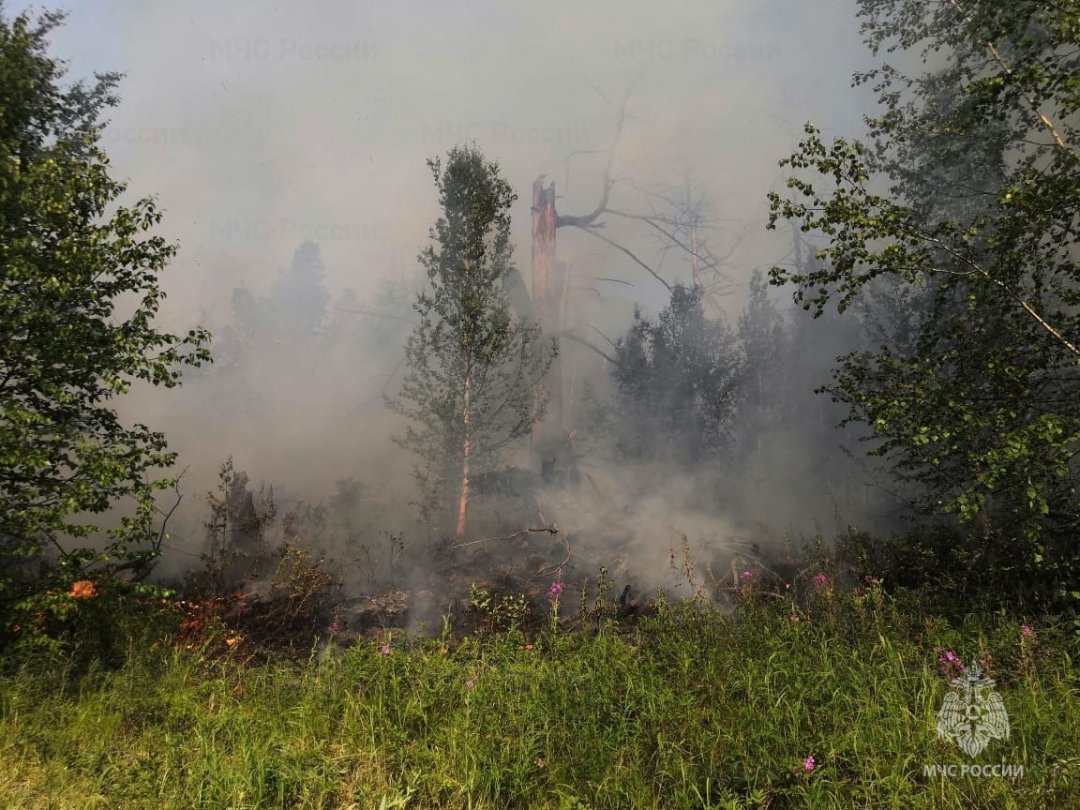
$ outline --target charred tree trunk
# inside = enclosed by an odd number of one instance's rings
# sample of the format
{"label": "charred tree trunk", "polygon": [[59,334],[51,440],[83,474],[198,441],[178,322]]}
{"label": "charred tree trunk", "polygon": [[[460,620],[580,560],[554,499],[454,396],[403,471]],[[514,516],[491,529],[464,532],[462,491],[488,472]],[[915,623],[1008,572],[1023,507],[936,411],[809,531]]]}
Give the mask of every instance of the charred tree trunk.
{"label": "charred tree trunk", "polygon": [[[543,174],[533,183],[532,228],[532,300],[537,319],[544,334],[548,336],[558,336],[561,332],[561,304],[564,292],[565,269],[556,261],[556,220],[554,183],[545,186]],[[540,455],[542,460],[552,439],[560,436],[563,428],[563,397],[560,359],[555,357],[544,384],[544,390],[537,393],[547,400],[547,415],[533,427],[533,451]]]}

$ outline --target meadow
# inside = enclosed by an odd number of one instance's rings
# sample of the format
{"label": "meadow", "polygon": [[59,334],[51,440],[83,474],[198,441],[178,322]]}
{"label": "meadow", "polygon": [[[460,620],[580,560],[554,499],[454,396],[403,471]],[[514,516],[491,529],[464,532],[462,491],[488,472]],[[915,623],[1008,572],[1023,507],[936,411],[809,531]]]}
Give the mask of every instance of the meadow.
{"label": "meadow", "polygon": [[[226,628],[208,626],[197,642],[181,643],[173,613],[156,609],[118,619],[111,656],[52,646],[17,649],[4,658],[0,697],[0,806],[16,808],[474,808],[953,808],[1080,807],[1080,700],[1075,627],[1061,620],[994,613],[948,618],[927,614],[917,594],[888,595],[877,581],[842,588],[821,574],[803,596],[777,595],[748,577],[732,611],[699,601],[660,605],[654,616],[619,622],[614,602],[576,622],[558,615],[573,594],[551,592],[549,615],[530,631],[481,622],[465,635],[447,623],[441,635],[411,639],[393,632],[338,644],[325,638],[306,656],[252,656]],[[992,739],[975,758],[936,733],[938,713],[963,668],[979,665],[994,682],[1010,720],[1008,739]]]}

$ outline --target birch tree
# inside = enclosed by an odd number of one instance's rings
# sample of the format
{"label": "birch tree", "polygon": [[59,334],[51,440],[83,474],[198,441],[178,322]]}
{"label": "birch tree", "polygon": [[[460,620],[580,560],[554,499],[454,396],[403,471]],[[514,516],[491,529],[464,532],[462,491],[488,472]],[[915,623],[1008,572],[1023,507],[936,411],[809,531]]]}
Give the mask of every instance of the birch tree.
{"label": "birch tree", "polygon": [[771,224],[783,219],[827,239],[810,271],[774,268],[773,281],[794,283],[796,301],[819,315],[831,300],[842,310],[870,299],[896,338],[877,349],[844,356],[828,392],[850,407],[850,421],[866,423],[878,441],[874,453],[892,461],[898,477],[921,488],[920,511],[954,515],[970,528],[973,552],[966,570],[985,570],[989,581],[1011,590],[1019,583],[1042,599],[1079,598],[1080,554],[1076,541],[1080,520],[1080,377],[1080,268],[1077,233],[1080,216],[1080,9],[1075,2],[960,0],[859,0],[863,34],[875,55],[904,51],[922,58],[926,68],[904,72],[888,63],[854,78],[874,88],[883,112],[868,119],[869,141],[827,140],[810,124],[796,152],[781,163],[794,171],[784,193],[772,193]]}
{"label": "birch tree", "polygon": [[420,318],[406,345],[407,370],[399,393],[388,404],[412,422],[397,442],[421,458],[415,473],[423,492],[425,512],[447,513],[448,499],[452,505],[455,538],[465,534],[472,475],[494,462],[504,449],[527,436],[544,411],[544,401],[534,396],[557,351],[557,343],[545,344],[537,325],[513,316],[503,284],[513,269],[509,209],[518,197],[501,175],[498,163],[487,161],[475,146],[452,148],[444,164],[439,158],[429,160],[442,212],[430,232],[431,242],[418,257],[431,286],[419,295],[414,307]]}

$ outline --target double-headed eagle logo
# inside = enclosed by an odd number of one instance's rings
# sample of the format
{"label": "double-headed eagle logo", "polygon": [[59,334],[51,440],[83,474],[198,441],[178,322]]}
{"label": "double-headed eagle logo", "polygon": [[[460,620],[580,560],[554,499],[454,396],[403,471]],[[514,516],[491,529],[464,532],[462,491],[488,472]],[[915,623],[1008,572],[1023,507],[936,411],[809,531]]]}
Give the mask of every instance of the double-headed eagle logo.
{"label": "double-headed eagle logo", "polygon": [[983,751],[992,739],[1004,740],[1008,738],[1010,730],[1008,717],[1001,696],[993,690],[994,681],[982,676],[982,670],[977,666],[972,666],[964,675],[953,680],[954,691],[950,691],[946,697],[938,715],[937,732],[939,737],[953,741],[969,756],[974,757]]}

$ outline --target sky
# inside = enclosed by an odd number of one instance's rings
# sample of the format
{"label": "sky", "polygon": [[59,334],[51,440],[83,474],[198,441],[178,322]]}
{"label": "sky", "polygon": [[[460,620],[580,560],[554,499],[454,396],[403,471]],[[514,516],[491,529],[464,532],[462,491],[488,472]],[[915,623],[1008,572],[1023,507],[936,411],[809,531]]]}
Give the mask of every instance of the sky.
{"label": "sky", "polygon": [[[129,179],[132,195],[155,194],[166,213],[162,231],[182,246],[166,284],[171,300],[165,317],[227,316],[228,290],[239,284],[262,290],[284,271],[296,245],[308,238],[321,244],[332,293],[347,287],[366,292],[381,278],[415,271],[415,260],[437,211],[427,160],[461,141],[475,141],[503,170],[520,195],[514,213],[518,263],[528,273],[529,188],[540,173],[555,181],[560,212],[572,213],[593,207],[620,100],[628,96],[629,119],[616,150],[614,172],[637,183],[671,184],[685,177],[710,198],[716,218],[724,221],[714,253],[740,234],[732,281],[744,285],[751,270],[782,258],[791,240],[765,234],[766,192],[783,180],[776,160],[790,152],[804,122],[813,119],[827,131],[859,132],[863,98],[849,87],[851,72],[867,64],[851,0],[738,0],[553,2],[379,3],[318,0],[306,3],[67,0],[68,22],[54,37],[54,55],[70,59],[73,77],[111,69],[127,74],[104,141],[119,176]],[[662,289],[584,235],[560,234],[562,258],[597,264],[636,283],[632,296],[649,304],[662,303]],[[641,203],[626,193],[618,201],[628,208]]]}

